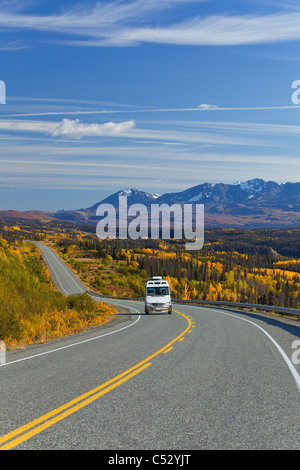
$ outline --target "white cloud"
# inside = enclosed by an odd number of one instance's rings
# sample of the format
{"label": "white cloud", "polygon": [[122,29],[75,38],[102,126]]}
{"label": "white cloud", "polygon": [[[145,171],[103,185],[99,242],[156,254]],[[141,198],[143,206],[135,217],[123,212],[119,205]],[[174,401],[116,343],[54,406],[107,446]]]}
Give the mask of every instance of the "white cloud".
{"label": "white cloud", "polygon": [[107,122],[109,123],[99,124],[95,123],[89,124],[80,123],[79,119],[73,120],[63,119],[63,121],[54,128],[50,130],[50,134],[54,136],[63,136],[81,139],[82,137],[97,136],[114,136],[122,134],[122,133],[131,129],[135,126],[135,122],[132,120],[119,123]]}
{"label": "white cloud", "polygon": [[66,137],[78,139],[83,137],[98,136],[118,136],[136,126],[134,120],[126,121],[118,123],[108,122],[103,124],[91,123],[81,123],[78,118],[75,120],[63,119],[62,122],[34,121],[19,120],[15,121],[8,121],[0,120],[0,130],[11,131],[26,132],[41,133],[55,137]]}
{"label": "white cloud", "polygon": [[218,109],[218,106],[217,105],[205,104],[201,104],[197,106],[199,107],[197,108],[205,110],[214,109]]}

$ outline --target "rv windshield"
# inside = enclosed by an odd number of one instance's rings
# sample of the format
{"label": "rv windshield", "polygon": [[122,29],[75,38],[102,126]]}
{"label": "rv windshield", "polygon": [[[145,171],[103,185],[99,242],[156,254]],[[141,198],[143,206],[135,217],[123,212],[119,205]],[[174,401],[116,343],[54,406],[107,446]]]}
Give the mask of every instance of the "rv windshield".
{"label": "rv windshield", "polygon": [[168,287],[148,287],[147,290],[147,296],[160,296],[169,295],[169,291]]}

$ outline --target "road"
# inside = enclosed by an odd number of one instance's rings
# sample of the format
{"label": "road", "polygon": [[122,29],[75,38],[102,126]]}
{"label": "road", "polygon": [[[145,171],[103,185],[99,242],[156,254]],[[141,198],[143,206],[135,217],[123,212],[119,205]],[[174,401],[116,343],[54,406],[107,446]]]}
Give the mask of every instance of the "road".
{"label": "road", "polygon": [[[143,302],[116,300],[124,309],[118,319],[102,327],[63,339],[7,353],[7,363],[0,367],[1,399],[0,449],[28,449],[139,450],[149,449],[175,451],[206,449],[299,449],[300,397],[299,365],[292,364],[292,343],[299,338],[299,322],[274,316],[216,308],[174,304],[173,315],[144,315]],[[47,247],[41,247],[56,283],[66,294],[82,291],[85,287]]]}

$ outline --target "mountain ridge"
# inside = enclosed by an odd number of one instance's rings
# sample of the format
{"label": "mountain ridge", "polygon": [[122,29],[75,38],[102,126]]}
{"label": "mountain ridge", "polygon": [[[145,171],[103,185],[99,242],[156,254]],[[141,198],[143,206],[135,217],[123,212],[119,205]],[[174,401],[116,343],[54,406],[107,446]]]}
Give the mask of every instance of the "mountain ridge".
{"label": "mountain ridge", "polygon": [[[117,210],[120,195],[127,196],[128,206],[139,203],[148,207],[152,204],[204,204],[206,227],[229,227],[252,228],[275,227],[300,227],[300,182],[293,183],[289,182],[281,183],[256,178],[232,184],[226,183],[202,183],[182,191],[167,193],[161,195],[153,194],[132,188],[123,189],[88,207],[76,210],[61,210],[54,213],[46,213],[50,219],[96,224],[99,219],[96,215],[96,208],[102,204],[112,204]],[[31,213],[35,216],[39,213],[45,217],[45,213],[37,211],[27,211],[23,213],[28,217]],[[0,211],[2,213],[8,211]]]}

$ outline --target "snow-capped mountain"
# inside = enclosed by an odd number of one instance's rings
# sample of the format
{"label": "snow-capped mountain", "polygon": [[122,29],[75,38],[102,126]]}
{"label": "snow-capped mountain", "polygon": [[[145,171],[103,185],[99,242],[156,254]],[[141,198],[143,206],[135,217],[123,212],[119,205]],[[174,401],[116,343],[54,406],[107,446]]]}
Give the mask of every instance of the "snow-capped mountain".
{"label": "snow-capped mountain", "polygon": [[165,203],[170,205],[175,203],[184,204],[204,204],[206,227],[212,226],[253,227],[275,227],[283,226],[300,227],[300,183],[291,183],[279,184],[273,181],[266,181],[257,178],[242,182],[238,182],[234,184],[214,183],[203,183],[180,192],[168,193],[159,196],[131,188],[121,190],[88,208],[74,211],[59,211],[54,216],[59,219],[95,223],[99,220],[96,216],[96,209],[100,204],[109,203],[118,209],[119,195],[126,195],[128,206],[136,203],[140,203],[149,206],[154,203],[160,204]]}
{"label": "snow-capped mountain", "polygon": [[157,195],[152,194],[135,189],[131,188],[120,190],[88,208],[75,210],[65,210],[57,211],[55,215],[57,219],[64,220],[74,221],[81,222],[89,222],[93,223],[99,219],[96,215],[96,211],[98,206],[102,204],[110,204],[117,208],[119,204],[119,196],[127,196],[128,205],[136,204],[139,203],[148,206],[157,199]]}
{"label": "snow-capped mountain", "polygon": [[89,210],[96,211],[97,207],[101,204],[107,203],[111,204],[115,207],[117,207],[119,203],[119,196],[127,196],[128,205],[139,203],[143,204],[147,206],[156,200],[157,196],[155,195],[131,188],[127,188],[129,189],[124,189],[117,192],[90,207]]}
{"label": "snow-capped mountain", "polygon": [[250,199],[257,200],[264,198],[265,200],[275,196],[281,191],[281,185],[272,181],[266,182],[261,179],[253,179],[245,182],[240,182],[233,184],[228,184],[220,183],[216,184],[210,183],[204,183],[188,189],[182,192],[166,194],[157,199],[157,203],[197,203],[201,204],[226,203],[244,203]]}

